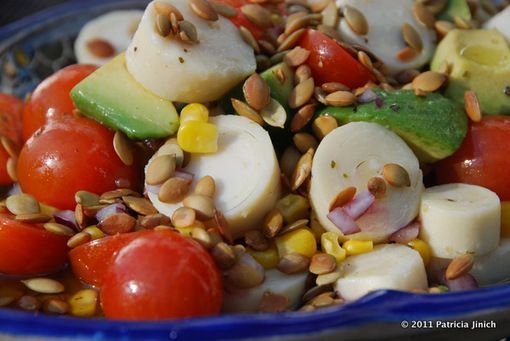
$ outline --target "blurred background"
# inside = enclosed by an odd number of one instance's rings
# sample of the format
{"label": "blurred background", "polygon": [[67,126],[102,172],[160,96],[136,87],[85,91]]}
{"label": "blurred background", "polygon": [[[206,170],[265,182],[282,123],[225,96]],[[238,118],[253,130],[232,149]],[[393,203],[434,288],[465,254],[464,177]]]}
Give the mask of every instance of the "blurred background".
{"label": "blurred background", "polygon": [[5,25],[20,18],[31,14],[44,9],[48,7],[52,6],[69,1],[70,0],[0,0],[0,27]]}

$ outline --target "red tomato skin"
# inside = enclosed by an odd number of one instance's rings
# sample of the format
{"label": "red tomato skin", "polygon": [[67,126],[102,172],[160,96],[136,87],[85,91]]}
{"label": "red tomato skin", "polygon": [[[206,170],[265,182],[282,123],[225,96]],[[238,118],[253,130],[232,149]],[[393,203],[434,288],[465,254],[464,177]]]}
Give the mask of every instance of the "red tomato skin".
{"label": "red tomato skin", "polygon": [[0,214],[0,273],[14,275],[35,275],[51,273],[61,270],[66,265],[68,249],[67,244],[68,237],[57,235],[43,229],[40,225],[23,223],[14,220],[12,216],[5,214]]}
{"label": "red tomato skin", "polygon": [[24,193],[32,194],[39,201],[61,209],[75,209],[74,194],[80,190],[85,190],[99,194],[120,187],[136,189],[138,184],[139,172],[136,165],[126,166],[117,155],[113,147],[113,132],[92,119],[66,114],[59,119],[51,121],[29,139],[22,149],[18,160],[17,171],[20,185]]}
{"label": "red tomato skin", "polygon": [[69,93],[74,86],[97,69],[97,65],[75,64],[66,67],[58,71],[40,83],[32,94],[23,111],[23,140],[28,140],[32,134],[45,124],[50,119],[58,119],[63,113],[71,113],[75,107],[69,95]]}
{"label": "red tomato skin", "polygon": [[501,200],[505,201],[510,200],[510,150],[510,117],[506,116],[484,116],[481,122],[477,123],[471,123],[469,130],[460,148],[451,156],[439,162],[435,165],[436,177],[440,184],[458,182],[473,184],[485,187],[497,193]]}
{"label": "red tomato skin", "polygon": [[220,313],[223,292],[220,274],[214,262],[206,250],[194,240],[172,231],[153,231],[134,240],[121,249],[105,276],[100,292],[102,307],[106,317],[113,319],[140,320],[152,320],[213,315]]}
{"label": "red tomato skin", "polygon": [[343,48],[335,41],[319,31],[308,29],[303,35],[300,41],[299,45],[311,52],[306,62],[307,65],[311,68],[312,74],[317,85],[320,85],[327,82],[340,82],[352,89],[363,86],[370,81],[375,82],[375,77],[369,70],[354,58]]}
{"label": "red tomato skin", "polygon": [[[10,95],[0,93],[0,135],[5,136],[12,140],[16,144],[20,147],[22,142],[21,135],[21,120],[24,103],[19,99]],[[0,185],[11,185],[13,182],[7,172],[6,164],[9,156],[3,147],[0,147]]]}
{"label": "red tomato skin", "polygon": [[72,249],[69,253],[69,259],[72,270],[76,277],[88,284],[98,287],[102,285],[105,274],[120,250],[128,243],[144,234],[152,232],[151,231],[142,231],[130,233],[125,233],[109,236],[86,243]]}

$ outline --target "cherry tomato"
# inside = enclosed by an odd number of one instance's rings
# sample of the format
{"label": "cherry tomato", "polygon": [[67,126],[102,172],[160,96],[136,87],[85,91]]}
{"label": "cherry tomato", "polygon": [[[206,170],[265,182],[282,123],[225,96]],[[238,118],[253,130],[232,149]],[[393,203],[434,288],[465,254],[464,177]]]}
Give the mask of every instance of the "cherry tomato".
{"label": "cherry tomato", "polygon": [[75,107],[69,95],[70,90],[83,79],[97,69],[97,66],[91,65],[69,65],[55,73],[40,83],[31,96],[23,112],[23,138],[26,142],[34,132],[45,124],[48,119],[56,118],[60,117],[62,113],[71,113]]}
{"label": "cherry tomato", "polygon": [[220,310],[222,299],[222,287],[220,274],[214,262],[206,250],[197,242],[174,231],[150,231],[151,233],[144,234],[129,243],[121,249],[106,274],[100,292],[102,307],[106,317],[115,319],[144,320],[191,317],[218,314]]}
{"label": "cherry tomato", "polygon": [[[0,135],[7,137],[18,146],[21,146],[21,118],[24,103],[19,99],[10,95],[0,93]],[[8,185],[13,182],[10,176],[8,175],[6,166],[9,155],[3,147],[0,147],[0,185]]]}
{"label": "cherry tomato", "polygon": [[69,253],[70,263],[74,274],[80,279],[88,284],[100,287],[102,284],[104,276],[107,270],[113,262],[120,249],[133,240],[145,233],[149,233],[152,231],[139,231],[141,232],[125,233],[109,236],[86,243],[72,249]]}
{"label": "cherry tomato", "polygon": [[351,88],[361,87],[369,81],[375,81],[374,75],[356,59],[352,57],[349,53],[334,40],[319,31],[308,29],[304,34],[300,41],[300,46],[311,52],[306,63],[311,69],[315,82],[319,85],[328,82],[339,82]]}
{"label": "cherry tomato", "polygon": [[5,214],[0,214],[0,273],[15,275],[35,275],[55,272],[63,268],[67,260],[67,254],[68,250],[67,243],[68,237],[60,236],[52,233],[42,228],[40,224],[31,224],[15,221],[12,216]]}
{"label": "cherry tomato", "polygon": [[487,188],[497,193],[501,200],[510,200],[510,158],[507,156],[510,155],[510,117],[506,116],[485,116],[480,123],[472,123],[466,137],[461,146],[453,155],[437,163],[435,168],[437,178],[440,183],[446,183],[459,182],[479,185]]}
{"label": "cherry tomato", "polygon": [[138,170],[135,164],[127,167],[117,155],[113,147],[113,132],[92,119],[66,114],[58,120],[52,120],[28,140],[20,153],[17,170],[19,181],[23,192],[31,194],[41,202],[62,209],[74,209],[75,205],[74,194],[80,190],[85,190],[99,194],[120,187],[136,189],[138,184]]}

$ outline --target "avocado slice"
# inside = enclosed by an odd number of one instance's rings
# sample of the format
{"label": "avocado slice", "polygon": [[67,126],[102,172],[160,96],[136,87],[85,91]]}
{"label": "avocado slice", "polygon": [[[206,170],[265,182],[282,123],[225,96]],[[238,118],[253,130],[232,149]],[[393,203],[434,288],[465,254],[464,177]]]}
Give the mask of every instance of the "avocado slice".
{"label": "avocado slice", "polygon": [[327,107],[320,110],[318,115],[332,115],[341,124],[358,121],[364,121],[377,123],[391,130],[405,140],[422,162],[434,162],[449,156],[459,148],[467,132],[467,118],[462,108],[452,101],[437,93],[431,93],[423,97],[416,96],[413,91],[405,90],[386,92],[378,88],[372,89],[377,97],[376,101],[349,107]]}
{"label": "avocado slice", "polygon": [[130,75],[125,65],[125,54],[121,54],[94,72],[75,86],[71,91],[70,95],[77,109],[85,115],[95,119],[113,129],[122,131],[129,137],[133,139],[158,138],[169,136],[177,131],[179,124],[179,117],[172,102],[161,98],[147,90]]}
{"label": "avocado slice", "polygon": [[290,67],[285,63],[281,63],[277,64],[261,73],[260,76],[265,80],[269,87],[271,93],[271,97],[278,101],[286,110],[288,114],[291,110],[288,105],[288,100],[294,86],[294,73]]}
{"label": "avocado slice", "polygon": [[444,10],[439,14],[439,20],[453,21],[455,17],[459,17],[467,21],[472,20],[471,12],[467,0],[448,0]]}
{"label": "avocado slice", "polygon": [[451,64],[451,71],[449,75],[449,81],[444,95],[463,105],[465,90],[471,90],[476,93],[483,113],[488,114],[510,114],[510,49],[501,33],[494,29],[462,30],[456,29],[448,33],[439,44],[431,64],[431,69],[435,71],[439,70],[445,62]]}

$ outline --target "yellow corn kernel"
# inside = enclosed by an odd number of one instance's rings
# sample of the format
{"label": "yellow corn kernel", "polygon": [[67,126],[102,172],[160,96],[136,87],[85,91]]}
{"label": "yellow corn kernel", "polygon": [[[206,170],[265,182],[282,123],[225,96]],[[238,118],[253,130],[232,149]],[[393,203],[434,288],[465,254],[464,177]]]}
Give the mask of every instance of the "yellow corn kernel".
{"label": "yellow corn kernel", "polygon": [[71,315],[81,317],[90,317],[95,315],[97,309],[98,291],[91,289],[85,289],[79,291],[75,294],[69,299],[70,309]]}
{"label": "yellow corn kernel", "polygon": [[202,104],[198,103],[192,103],[187,105],[181,110],[180,115],[180,123],[182,124],[188,121],[199,121],[204,123],[208,122],[209,111],[207,107]]}
{"label": "yellow corn kernel", "polygon": [[326,253],[335,257],[338,263],[346,259],[346,250],[341,247],[339,243],[339,235],[333,232],[324,232],[321,237],[321,241],[322,251]]}
{"label": "yellow corn kernel", "polygon": [[422,258],[425,266],[426,266],[430,263],[431,257],[431,252],[430,247],[427,243],[422,240],[418,239],[415,239],[409,242],[408,243],[408,247],[409,246],[418,252]]}
{"label": "yellow corn kernel", "polygon": [[501,203],[501,237],[510,237],[510,201],[506,201]]}
{"label": "yellow corn kernel", "polygon": [[93,225],[86,227],[82,232],[88,233],[91,237],[92,240],[103,238],[105,235],[97,226]]}
{"label": "yellow corn kernel", "polygon": [[309,203],[307,199],[300,195],[290,194],[278,200],[276,204],[276,208],[280,211],[284,218],[285,222],[290,223],[300,219],[307,218],[308,216],[308,211],[310,207]]}
{"label": "yellow corn kernel", "polygon": [[213,153],[217,151],[218,131],[216,125],[199,121],[187,121],[180,126],[177,135],[177,140],[180,147],[185,151],[192,153]]}
{"label": "yellow corn kernel", "polygon": [[195,221],[191,226],[183,227],[176,227],[176,230],[180,232],[182,234],[186,236],[191,237],[191,233],[193,229],[197,227],[200,228],[205,229],[205,228],[204,224],[200,221],[199,220],[195,220]]}
{"label": "yellow corn kernel", "polygon": [[275,245],[271,244],[270,248],[264,251],[257,251],[247,247],[247,252],[259,263],[263,266],[266,270],[271,269],[276,267],[279,261],[278,251]]}
{"label": "yellow corn kernel", "polygon": [[307,228],[302,228],[286,233],[279,237],[275,239],[278,252],[279,256],[282,257],[288,254],[293,253],[298,253],[308,257],[312,257],[316,253],[317,249],[317,244],[314,236],[312,232]]}
{"label": "yellow corn kernel", "polygon": [[348,256],[355,255],[356,255],[369,252],[373,250],[373,241],[369,240],[365,241],[359,240],[347,240],[347,241],[343,243],[342,248],[346,250]]}

